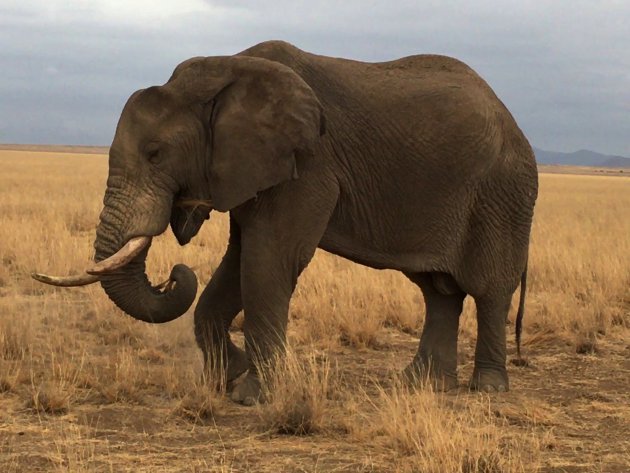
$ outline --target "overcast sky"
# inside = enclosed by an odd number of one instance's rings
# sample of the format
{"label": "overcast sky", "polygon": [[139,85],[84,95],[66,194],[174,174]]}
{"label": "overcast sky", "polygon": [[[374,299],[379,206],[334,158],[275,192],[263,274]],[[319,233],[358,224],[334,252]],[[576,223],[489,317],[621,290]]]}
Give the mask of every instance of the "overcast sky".
{"label": "overcast sky", "polygon": [[386,60],[417,53],[449,54],[466,62],[485,78],[512,112],[534,146],[555,151],[572,151],[585,148],[609,154],[630,155],[630,1],[539,0],[409,1],[364,1],[352,0],[318,1],[287,0],[265,1],[220,0],[0,0],[0,143],[83,144],[110,145],[118,117],[127,97],[135,90],[166,81],[177,64],[188,57],[232,54],[267,39],[284,39],[307,51],[368,61]]}

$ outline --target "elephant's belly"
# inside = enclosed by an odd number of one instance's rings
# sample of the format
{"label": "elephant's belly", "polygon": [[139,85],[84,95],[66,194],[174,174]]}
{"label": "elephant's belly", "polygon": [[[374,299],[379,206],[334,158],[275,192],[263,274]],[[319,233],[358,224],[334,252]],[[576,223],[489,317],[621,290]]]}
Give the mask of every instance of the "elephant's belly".
{"label": "elephant's belly", "polygon": [[363,265],[377,269],[392,269],[407,272],[446,271],[447,267],[445,255],[437,253],[425,248],[419,248],[413,251],[395,249],[388,251],[381,250],[363,242],[329,230],[324,235],[319,245],[321,249]]}

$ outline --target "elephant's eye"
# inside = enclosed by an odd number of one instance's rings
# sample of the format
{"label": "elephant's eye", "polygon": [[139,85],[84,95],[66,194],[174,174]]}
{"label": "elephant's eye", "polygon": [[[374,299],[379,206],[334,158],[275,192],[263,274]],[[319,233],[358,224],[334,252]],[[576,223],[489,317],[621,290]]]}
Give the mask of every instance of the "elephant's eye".
{"label": "elephant's eye", "polygon": [[160,151],[158,147],[152,147],[147,150],[147,157],[150,162],[154,164],[157,164],[160,160]]}

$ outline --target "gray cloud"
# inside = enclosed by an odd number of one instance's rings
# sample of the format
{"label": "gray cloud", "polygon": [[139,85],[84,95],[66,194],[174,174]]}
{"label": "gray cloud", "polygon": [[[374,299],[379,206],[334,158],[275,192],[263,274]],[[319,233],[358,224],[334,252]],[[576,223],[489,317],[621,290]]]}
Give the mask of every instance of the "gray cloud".
{"label": "gray cloud", "polygon": [[283,39],[315,53],[374,61],[427,52],[452,55],[466,61],[487,80],[510,109],[534,145],[560,151],[588,148],[607,153],[630,155],[630,28],[630,4],[620,1],[501,2],[497,0],[479,0],[475,2],[411,1],[390,2],[349,0],[344,2],[187,0],[177,2],[105,0],[86,2],[78,0],[9,0],[0,9],[0,142],[109,144],[124,100],[136,89],[164,82],[178,63],[190,56],[232,54],[266,39]]}

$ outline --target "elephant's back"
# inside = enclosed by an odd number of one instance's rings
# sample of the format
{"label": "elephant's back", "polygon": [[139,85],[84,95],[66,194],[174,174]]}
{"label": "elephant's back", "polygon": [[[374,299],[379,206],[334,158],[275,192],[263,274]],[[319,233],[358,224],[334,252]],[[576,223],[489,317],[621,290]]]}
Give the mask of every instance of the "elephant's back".
{"label": "elephant's back", "polygon": [[[264,58],[282,63],[295,71],[314,90],[324,107],[331,136],[337,129],[352,130],[359,134],[369,130],[380,135],[382,140],[395,143],[397,147],[410,147],[416,150],[423,149],[426,153],[439,158],[469,161],[465,166],[477,167],[474,163],[477,157],[485,160],[481,167],[486,168],[493,159],[505,154],[505,146],[510,143],[519,149],[512,155],[527,154],[528,143],[509,111],[486,82],[468,65],[452,57],[430,54],[413,55],[390,61],[370,63],[309,53],[283,41],[268,41],[256,45],[238,54]],[[350,140],[359,146],[363,142],[369,147],[373,141],[362,136],[357,136]],[[368,155],[372,152],[366,148],[364,152]],[[422,159],[428,156],[417,156]]]}
{"label": "elephant's back", "polygon": [[345,99],[361,103],[374,110],[385,107],[399,110],[412,107],[415,114],[434,103],[443,109],[451,102],[461,105],[473,101],[477,103],[471,105],[477,108],[484,102],[494,106],[501,104],[486,82],[472,69],[464,63],[452,57],[429,54],[414,55],[384,62],[365,62],[342,58],[330,57],[306,52],[284,41],[265,41],[243,51],[239,55],[258,57],[282,63],[292,69],[306,81],[315,91],[321,100],[337,104]]}

